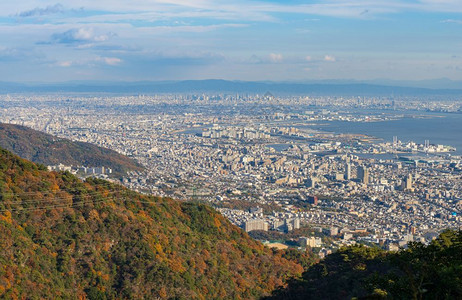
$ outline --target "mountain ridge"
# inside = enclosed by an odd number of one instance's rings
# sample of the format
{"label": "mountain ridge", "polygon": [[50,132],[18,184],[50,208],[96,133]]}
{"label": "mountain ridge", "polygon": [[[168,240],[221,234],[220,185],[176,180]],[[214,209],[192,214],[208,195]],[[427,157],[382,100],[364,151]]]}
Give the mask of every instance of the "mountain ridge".
{"label": "mountain ridge", "polygon": [[363,96],[429,96],[462,96],[462,85],[458,88],[458,82],[450,84],[443,80],[445,88],[436,88],[438,81],[422,81],[422,85],[414,82],[404,82],[402,86],[398,81],[337,81],[287,82],[245,81],[234,81],[218,79],[202,80],[164,81],[140,81],[136,82],[86,81],[54,83],[37,83],[29,84],[0,82],[0,92],[5,93],[36,92],[42,93],[53,92],[110,93],[208,93],[216,92],[223,93],[256,93],[263,94],[268,91],[282,95],[297,95],[301,94],[318,95]]}
{"label": "mountain ridge", "polygon": [[94,167],[109,167],[113,169],[115,176],[123,176],[128,171],[142,171],[144,168],[137,162],[112,150],[96,146],[92,144],[81,142],[77,142],[47,134],[24,126],[12,124],[0,123],[0,146],[24,158],[46,165],[57,165],[60,163],[67,165]]}

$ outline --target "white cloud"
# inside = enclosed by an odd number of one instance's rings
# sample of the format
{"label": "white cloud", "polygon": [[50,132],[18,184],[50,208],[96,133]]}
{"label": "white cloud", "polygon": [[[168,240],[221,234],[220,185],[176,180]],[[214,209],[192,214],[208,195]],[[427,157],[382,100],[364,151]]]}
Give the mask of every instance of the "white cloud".
{"label": "white cloud", "polygon": [[103,42],[108,40],[116,34],[110,33],[97,35],[92,27],[86,28],[82,28],[77,28],[71,29],[61,33],[57,33],[53,34],[51,38],[53,43],[72,44],[76,43],[95,42]]}
{"label": "white cloud", "polygon": [[329,55],[325,55],[324,57],[324,61],[333,62],[337,61],[335,60],[337,59],[333,56]]}
{"label": "white cloud", "polygon": [[69,60],[59,61],[55,63],[55,65],[61,67],[82,66],[86,66],[105,65],[114,66],[118,65],[123,62],[123,60],[119,58],[115,57],[104,57],[98,56],[96,57],[83,59],[75,60]]}
{"label": "white cloud", "polygon": [[279,63],[283,61],[283,57],[282,54],[275,53],[271,53],[270,55],[269,53],[269,61],[273,63]]}
{"label": "white cloud", "polygon": [[56,65],[60,67],[69,67],[73,65],[72,61],[59,61],[61,62],[57,62]]}
{"label": "white cloud", "polygon": [[208,32],[211,31],[224,28],[239,28],[248,27],[248,24],[217,24],[213,25],[198,25],[164,26],[160,26],[140,27],[136,29],[140,32],[154,34],[159,34],[179,32],[194,33]]}
{"label": "white cloud", "polygon": [[95,60],[98,61],[99,61],[104,63],[108,65],[114,66],[119,64],[123,61],[121,59],[114,57],[100,57]]}
{"label": "white cloud", "polygon": [[462,20],[448,19],[441,21],[443,23],[449,23],[462,24]]}

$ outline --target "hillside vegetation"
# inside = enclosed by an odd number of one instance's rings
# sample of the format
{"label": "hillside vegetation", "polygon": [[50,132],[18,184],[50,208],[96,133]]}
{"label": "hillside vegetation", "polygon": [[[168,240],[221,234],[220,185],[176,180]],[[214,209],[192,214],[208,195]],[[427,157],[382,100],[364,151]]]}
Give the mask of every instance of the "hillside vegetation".
{"label": "hillside vegetation", "polygon": [[18,155],[23,158],[39,163],[47,165],[57,165],[60,163],[67,165],[95,167],[99,167],[103,166],[112,168],[116,176],[120,176],[124,174],[128,171],[142,170],[144,168],[135,161],[112,150],[96,146],[88,143],[71,141],[67,139],[60,138],[19,125],[0,123],[0,147],[8,150]]}
{"label": "hillside vegetation", "polygon": [[397,252],[389,252],[376,248],[369,248],[361,245],[344,248],[337,252],[328,256],[318,264],[312,266],[303,274],[302,278],[292,280],[288,287],[276,291],[270,299],[462,299],[462,231],[447,230],[428,245],[416,242],[410,243],[408,249]]}
{"label": "hillside vegetation", "polygon": [[39,299],[47,298],[66,299],[154,299],[158,298],[197,299],[250,299],[268,295],[288,278],[301,275],[303,269],[297,262],[302,256],[293,252],[284,252],[268,249],[207,206],[142,195],[105,181],[92,179],[83,182],[69,173],[47,172],[44,167],[20,158],[6,150],[0,149],[0,298]]}

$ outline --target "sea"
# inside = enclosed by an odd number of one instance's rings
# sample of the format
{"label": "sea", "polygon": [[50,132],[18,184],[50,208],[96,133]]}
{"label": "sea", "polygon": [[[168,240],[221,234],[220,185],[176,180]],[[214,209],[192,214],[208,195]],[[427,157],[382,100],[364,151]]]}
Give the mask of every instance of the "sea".
{"label": "sea", "polygon": [[395,115],[402,115],[402,118],[395,120],[390,120],[375,122],[360,122],[338,121],[320,121],[311,126],[306,127],[326,132],[366,134],[381,139],[386,142],[393,142],[393,136],[397,136],[398,140],[404,142],[413,141],[422,145],[427,139],[432,144],[440,144],[452,146],[456,148],[455,152],[450,153],[454,155],[462,155],[462,114],[458,113],[438,113],[415,111],[396,111]]}

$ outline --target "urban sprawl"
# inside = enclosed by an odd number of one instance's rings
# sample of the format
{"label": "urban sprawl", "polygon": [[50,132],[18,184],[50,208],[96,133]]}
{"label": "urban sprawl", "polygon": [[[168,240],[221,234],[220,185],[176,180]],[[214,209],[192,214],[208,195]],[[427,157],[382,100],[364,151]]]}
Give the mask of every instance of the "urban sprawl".
{"label": "urban sprawl", "polygon": [[[400,141],[399,136],[390,141],[384,141],[361,133],[349,134],[327,132],[319,129],[319,123],[334,121],[359,122],[390,122],[405,117],[399,112],[409,110],[462,113],[461,103],[457,101],[351,97],[275,97],[268,93],[262,95],[149,95],[126,96],[102,95],[98,96],[76,95],[0,95],[0,122],[23,125],[61,137],[90,143],[112,149],[135,159],[147,168],[145,172],[132,172],[120,180],[125,185],[138,191],[185,200],[204,201],[215,207],[233,223],[248,231],[254,230],[288,232],[306,227],[313,230],[312,234],[298,237],[300,247],[324,248],[319,254],[326,253],[341,245],[362,242],[377,244],[388,249],[397,249],[412,240],[428,242],[444,228],[461,228],[462,194],[462,170],[461,157],[451,153],[456,150],[450,145],[438,145],[427,141]],[[56,170],[78,171],[81,176],[97,176],[107,179],[111,174],[110,168],[87,166],[61,166],[49,166]],[[319,236],[330,236],[334,242],[328,247]],[[416,113],[413,117],[422,118],[428,115]]]}

